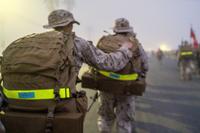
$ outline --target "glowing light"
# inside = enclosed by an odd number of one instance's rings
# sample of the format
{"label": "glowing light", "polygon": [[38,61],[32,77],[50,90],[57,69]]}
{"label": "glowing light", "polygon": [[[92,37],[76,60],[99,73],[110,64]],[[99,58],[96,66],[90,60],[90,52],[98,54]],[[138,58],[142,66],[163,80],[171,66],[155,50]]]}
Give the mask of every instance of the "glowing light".
{"label": "glowing light", "polygon": [[18,0],[0,0],[0,17],[4,16],[2,17],[10,15],[14,13],[20,9],[20,1]]}
{"label": "glowing light", "polygon": [[163,43],[160,45],[160,49],[163,51],[170,51],[171,49],[167,44]]}

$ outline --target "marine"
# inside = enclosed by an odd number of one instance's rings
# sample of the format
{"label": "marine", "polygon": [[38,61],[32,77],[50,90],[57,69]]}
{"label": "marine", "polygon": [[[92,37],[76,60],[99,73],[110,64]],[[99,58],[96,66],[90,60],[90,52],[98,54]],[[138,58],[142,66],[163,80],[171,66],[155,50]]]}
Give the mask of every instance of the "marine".
{"label": "marine", "polygon": [[194,54],[193,50],[192,45],[190,45],[187,41],[183,41],[181,45],[179,47],[178,58],[178,62],[180,73],[180,79],[183,80],[190,80],[192,79],[192,75],[194,66]]}
{"label": "marine", "polygon": [[[136,96],[130,93],[131,92],[125,92],[123,95],[123,89],[125,88],[121,88],[122,92],[121,94],[115,94],[116,89],[114,84],[120,83],[120,78],[113,82],[113,85],[110,85],[111,88],[107,88],[109,89],[113,91],[113,92],[100,91],[100,106],[98,112],[99,117],[97,121],[98,129],[100,133],[111,133],[115,121],[116,119],[116,127],[117,133],[134,133],[136,132],[135,123],[135,114],[136,116],[135,108]],[[102,40],[109,40],[113,38],[111,37],[116,37],[118,36],[123,38],[129,37],[130,41],[136,44],[135,46],[135,50],[132,50],[136,52],[136,53],[133,52],[135,59],[133,59],[128,63],[133,64],[128,67],[127,66],[126,72],[129,78],[125,79],[121,79],[122,80],[130,80],[130,75],[128,75],[127,71],[136,73],[140,76],[136,79],[139,80],[145,78],[146,74],[148,70],[148,65],[147,56],[142,46],[137,39],[132,27],[130,26],[129,21],[125,18],[119,18],[115,20],[115,25],[113,29],[113,31],[115,34],[102,37],[97,45],[97,47],[104,50],[105,51],[110,51],[116,46],[110,46],[113,44],[110,44],[104,45]],[[115,71],[115,79],[116,78],[118,74],[119,76],[123,77]],[[134,70],[129,70],[134,68],[130,66],[136,66]],[[103,73],[101,73],[105,76],[109,76]],[[112,74],[114,73],[108,72],[106,72]],[[114,78],[110,76],[109,78]],[[129,88],[132,89],[133,91],[133,88]],[[139,48],[139,50],[136,49]],[[109,39],[104,39],[107,38]]]}

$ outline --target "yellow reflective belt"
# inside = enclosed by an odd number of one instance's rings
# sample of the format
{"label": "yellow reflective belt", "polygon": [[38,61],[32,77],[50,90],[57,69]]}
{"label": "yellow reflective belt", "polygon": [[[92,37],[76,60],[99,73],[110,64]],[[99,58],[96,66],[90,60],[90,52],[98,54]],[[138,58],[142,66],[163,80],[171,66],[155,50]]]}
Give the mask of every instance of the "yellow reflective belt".
{"label": "yellow reflective belt", "polygon": [[181,52],[181,56],[190,55],[192,55],[194,53],[190,51],[191,52]]}
{"label": "yellow reflective belt", "polygon": [[[30,100],[41,100],[54,99],[55,95],[54,97],[54,89],[48,89],[32,90],[9,90],[5,88],[3,88],[3,92],[7,98],[13,99]],[[60,96],[60,98],[70,98],[70,89],[68,88],[60,88],[59,92]]]}
{"label": "yellow reflective belt", "polygon": [[101,71],[102,70],[98,71],[99,73],[107,77],[117,80],[127,81],[128,80],[137,80],[138,78],[138,74],[137,73],[129,74],[118,74],[113,72]]}

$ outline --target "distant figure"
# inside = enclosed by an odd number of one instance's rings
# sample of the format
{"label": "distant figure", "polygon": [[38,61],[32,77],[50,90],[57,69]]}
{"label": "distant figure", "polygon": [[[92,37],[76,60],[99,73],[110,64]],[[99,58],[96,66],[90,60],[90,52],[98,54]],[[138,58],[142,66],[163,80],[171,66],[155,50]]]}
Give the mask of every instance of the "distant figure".
{"label": "distant figure", "polygon": [[182,42],[182,43],[179,48],[178,57],[178,64],[180,72],[180,79],[183,80],[191,80],[192,78],[192,73],[194,69],[195,65],[194,64],[194,55],[192,47],[187,41],[186,41]]}
{"label": "distant figure", "polygon": [[159,48],[156,54],[157,59],[161,64],[162,62],[162,60],[164,56],[163,51]]}

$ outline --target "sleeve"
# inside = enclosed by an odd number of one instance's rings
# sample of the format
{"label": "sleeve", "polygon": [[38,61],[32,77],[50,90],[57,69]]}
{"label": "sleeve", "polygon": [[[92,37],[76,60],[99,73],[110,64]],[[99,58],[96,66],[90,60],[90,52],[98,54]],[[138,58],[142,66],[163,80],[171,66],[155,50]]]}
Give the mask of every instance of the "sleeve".
{"label": "sleeve", "polygon": [[114,71],[118,71],[125,67],[126,64],[128,63],[132,56],[132,52],[127,48],[123,47],[120,48],[117,52],[108,54],[95,47],[93,44],[86,41],[82,39],[78,39],[77,41],[76,39],[77,46],[78,44],[80,51],[81,49],[81,55],[82,61],[91,66],[101,70]]}

